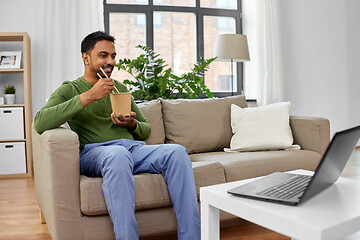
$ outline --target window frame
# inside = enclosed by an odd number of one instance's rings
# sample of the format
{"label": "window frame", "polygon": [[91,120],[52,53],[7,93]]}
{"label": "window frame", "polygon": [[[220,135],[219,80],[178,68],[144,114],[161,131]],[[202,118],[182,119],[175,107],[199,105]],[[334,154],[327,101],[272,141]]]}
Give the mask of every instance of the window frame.
{"label": "window frame", "polygon": [[[238,9],[224,9],[200,7],[200,0],[195,0],[195,7],[181,6],[176,6],[154,5],[154,0],[148,0],[148,4],[120,4],[106,3],[106,0],[103,0],[104,12],[104,18],[105,32],[110,33],[110,13],[118,12],[121,13],[141,13],[145,14],[146,21],[145,25],[146,33],[146,45],[153,49],[154,49],[154,30],[153,25],[154,21],[153,16],[153,12],[173,12],[194,13],[196,17],[196,61],[199,61],[204,55],[204,33],[203,22],[204,16],[225,17],[233,17],[235,20],[235,29],[237,34],[242,34],[242,11],[241,0],[235,0],[237,3]],[[243,64],[239,62],[235,62],[236,70],[234,74],[236,73],[237,85],[236,83],[237,88],[232,91],[218,92],[213,92],[214,96],[218,97],[222,97],[241,94],[243,89]],[[207,96],[205,95],[201,95],[202,98]],[[204,83],[206,84],[206,79],[204,79]],[[224,63],[229,65],[230,63]]]}

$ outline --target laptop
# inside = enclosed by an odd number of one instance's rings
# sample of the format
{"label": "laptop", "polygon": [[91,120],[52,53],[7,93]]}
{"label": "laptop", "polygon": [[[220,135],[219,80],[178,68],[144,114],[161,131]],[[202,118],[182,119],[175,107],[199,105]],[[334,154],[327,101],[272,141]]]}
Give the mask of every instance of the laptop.
{"label": "laptop", "polygon": [[229,190],[226,192],[242,197],[272,202],[294,206],[306,201],[318,194],[333,184],[338,179],[353,151],[360,137],[360,124],[359,126],[335,133],[313,176],[309,176],[297,174],[293,174],[278,172],[273,173],[262,178]]}

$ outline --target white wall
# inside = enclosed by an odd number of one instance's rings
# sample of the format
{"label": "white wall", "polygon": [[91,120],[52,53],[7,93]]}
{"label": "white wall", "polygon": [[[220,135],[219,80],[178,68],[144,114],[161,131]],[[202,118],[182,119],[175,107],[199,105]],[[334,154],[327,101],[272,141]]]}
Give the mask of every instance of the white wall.
{"label": "white wall", "polygon": [[283,72],[285,88],[285,100],[290,100],[292,104],[291,115],[327,117],[330,121],[332,134],[345,128],[360,124],[360,14],[360,0],[346,0],[342,1],[334,0],[279,0],[279,10],[283,64]]}
{"label": "white wall", "polygon": [[40,7],[45,0],[33,0],[29,1],[19,0],[0,0],[0,15],[3,19],[0,23],[0,32],[28,32],[31,40],[31,62],[32,60],[31,68],[32,92],[33,112],[33,116],[44,104],[44,100],[40,97],[42,92],[44,92],[44,86],[43,82],[47,80],[42,77],[42,75],[44,64],[41,64],[44,62],[43,55],[44,57],[43,46],[43,32],[41,31],[43,28],[43,9]]}
{"label": "white wall", "polygon": [[347,42],[348,61],[349,83],[349,89],[347,101],[348,101],[348,111],[349,115],[348,122],[349,125],[356,125],[360,124],[360,17],[359,13],[360,9],[360,1],[356,0],[347,0],[345,4],[346,16]]}

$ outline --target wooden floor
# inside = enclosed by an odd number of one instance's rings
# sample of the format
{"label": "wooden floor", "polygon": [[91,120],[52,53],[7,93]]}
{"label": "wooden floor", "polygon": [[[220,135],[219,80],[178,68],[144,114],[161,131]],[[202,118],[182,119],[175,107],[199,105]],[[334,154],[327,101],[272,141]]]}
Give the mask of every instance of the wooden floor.
{"label": "wooden floor", "polygon": [[[35,198],[34,187],[34,182],[32,178],[23,178],[19,179],[0,179],[0,240],[47,240],[52,239],[45,224],[40,224],[39,212]],[[221,229],[221,240],[289,240],[290,238],[271,231],[246,221],[241,227],[236,227]],[[357,149],[353,154],[342,175],[344,177],[360,180],[360,149]],[[176,236],[165,236],[154,238],[146,238],[142,240],[169,240],[176,239]],[[350,236],[350,240],[360,239],[360,232]]]}

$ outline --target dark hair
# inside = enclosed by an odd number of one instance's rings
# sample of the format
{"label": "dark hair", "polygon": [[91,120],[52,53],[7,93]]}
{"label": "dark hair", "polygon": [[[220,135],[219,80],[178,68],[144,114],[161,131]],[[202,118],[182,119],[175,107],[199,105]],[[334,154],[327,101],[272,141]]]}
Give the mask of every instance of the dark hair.
{"label": "dark hair", "polygon": [[91,33],[85,37],[81,43],[81,53],[86,53],[90,50],[94,48],[95,45],[98,41],[105,40],[111,41],[113,43],[115,42],[115,38],[112,36],[102,31],[97,31],[92,33]]}

